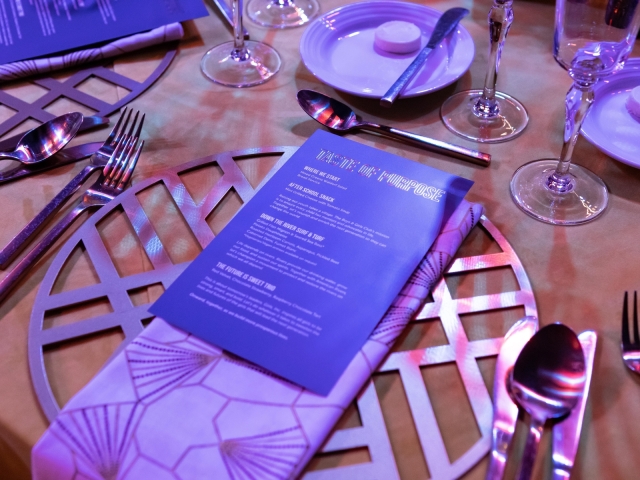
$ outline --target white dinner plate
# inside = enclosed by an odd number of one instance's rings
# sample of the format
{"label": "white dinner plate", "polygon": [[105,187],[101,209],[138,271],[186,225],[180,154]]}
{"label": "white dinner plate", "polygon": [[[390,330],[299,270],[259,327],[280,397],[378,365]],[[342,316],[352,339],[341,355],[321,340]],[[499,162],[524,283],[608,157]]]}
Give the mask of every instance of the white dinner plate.
{"label": "white dinner plate", "polygon": [[595,101],[583,124],[581,131],[587,140],[609,156],[633,167],[640,167],[640,122],[634,119],[628,111],[625,105],[631,90],[640,85],[640,58],[628,59],[622,70],[610,76],[597,85],[595,89]]}
{"label": "white dinner plate", "polygon": [[[419,51],[407,54],[388,53],[374,47],[374,32],[379,25],[392,20],[401,20],[413,23],[422,31],[421,49],[426,45],[438,19],[443,12],[421,5],[397,1],[376,0],[351,4],[332,10],[316,20],[308,26],[301,39],[300,52],[305,66],[322,81],[339,90],[363,97],[381,98],[405,69],[409,66]],[[401,97],[413,97],[438,90],[454,82],[464,74],[471,65],[474,55],[474,43],[468,31],[460,25],[434,49],[424,66],[408,85]]]}

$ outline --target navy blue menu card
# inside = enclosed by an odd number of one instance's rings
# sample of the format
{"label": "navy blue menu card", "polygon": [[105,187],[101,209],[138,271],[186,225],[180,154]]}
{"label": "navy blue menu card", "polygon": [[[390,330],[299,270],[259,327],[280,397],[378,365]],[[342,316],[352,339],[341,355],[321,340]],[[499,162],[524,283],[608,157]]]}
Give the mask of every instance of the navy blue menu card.
{"label": "navy blue menu card", "polygon": [[382,151],[318,130],[299,149],[254,196],[153,305],[149,311],[172,324],[316,393],[326,395],[364,343],[434,241],[446,216],[452,212],[472,185],[470,181]]}
{"label": "navy blue menu card", "polygon": [[172,23],[204,16],[208,14],[202,0],[6,0],[0,0],[2,6],[0,18],[0,64],[17,61],[50,54],[105,41],[148,30]]}

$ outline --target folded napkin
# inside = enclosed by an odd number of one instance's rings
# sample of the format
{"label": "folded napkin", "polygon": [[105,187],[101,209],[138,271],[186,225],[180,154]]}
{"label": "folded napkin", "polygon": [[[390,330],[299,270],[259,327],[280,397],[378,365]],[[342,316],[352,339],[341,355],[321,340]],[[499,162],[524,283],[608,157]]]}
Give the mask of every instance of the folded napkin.
{"label": "folded napkin", "polygon": [[173,23],[145,32],[118,39],[99,47],[75,51],[65,55],[14,62],[0,66],[0,82],[5,82],[38,74],[45,73],[113,57],[162,43],[180,39],[185,35],[181,23]]}
{"label": "folded napkin", "polygon": [[257,366],[246,362],[198,339],[157,318],[67,404],[32,450],[32,473],[35,480],[88,478],[123,479],[286,479],[298,476],[343,413],[384,358],[397,337],[419,308],[465,238],[482,214],[482,206],[463,201],[447,222],[431,248],[359,353],[354,358],[328,396],[320,396],[279,378]]}

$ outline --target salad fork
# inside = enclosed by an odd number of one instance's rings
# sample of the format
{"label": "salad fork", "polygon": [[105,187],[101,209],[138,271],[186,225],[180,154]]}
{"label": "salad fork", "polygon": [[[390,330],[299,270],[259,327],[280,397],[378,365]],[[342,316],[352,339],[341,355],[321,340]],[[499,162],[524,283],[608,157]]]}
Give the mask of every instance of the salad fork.
{"label": "salad fork", "polygon": [[58,222],[47,234],[9,273],[0,283],[0,302],[4,300],[27,271],[31,269],[40,258],[60,237],[81,213],[86,210],[105,205],[121,193],[129,182],[143,147],[144,141],[139,142],[128,134],[124,134],[117,143],[99,178],[84,194],[73,209]]}
{"label": "salad fork", "polygon": [[633,308],[633,341],[631,341],[629,333],[628,295],[626,291],[624,295],[624,299],[622,321],[622,340],[621,344],[622,350],[622,357],[625,364],[628,368],[636,373],[640,374],[640,337],[638,323],[637,292],[634,291]]}
{"label": "salad fork", "polygon": [[0,251],[0,267],[6,267],[24,248],[28,243],[41,229],[44,225],[81,186],[94,171],[105,167],[114,152],[116,146],[126,135],[136,142],[140,135],[145,116],[144,113],[138,122],[140,112],[136,111],[132,122],[130,123],[133,110],[129,110],[125,107],[119,119],[102,146],[90,157],[90,163],[67,184],[44,208],[39,214],[35,217]]}

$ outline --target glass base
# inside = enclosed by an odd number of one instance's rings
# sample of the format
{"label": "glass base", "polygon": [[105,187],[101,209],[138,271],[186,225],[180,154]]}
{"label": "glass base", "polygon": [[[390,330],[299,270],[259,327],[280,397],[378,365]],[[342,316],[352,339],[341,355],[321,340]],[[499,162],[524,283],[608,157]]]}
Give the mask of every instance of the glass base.
{"label": "glass base", "polygon": [[558,164],[558,159],[541,159],[522,165],[514,174],[510,186],[511,197],[518,206],[527,214],[543,222],[556,225],[574,225],[588,222],[594,220],[606,209],[608,202],[608,189],[602,180],[588,169],[574,164],[570,164],[569,175],[572,182],[565,193],[556,193],[547,186],[548,179],[554,172]]}
{"label": "glass base", "polygon": [[201,70],[212,81],[226,86],[242,88],[257,85],[263,83],[272,77],[279,70],[281,63],[279,55],[273,48],[266,44],[254,41],[244,41],[244,50],[236,50],[233,42],[228,42],[217,46],[208,51],[201,60]]}
{"label": "glass base", "polygon": [[300,26],[308,22],[319,13],[320,9],[318,2],[315,0],[285,0],[250,0],[247,6],[247,14],[251,20],[260,25],[272,28],[287,28]]}
{"label": "glass base", "polygon": [[442,120],[447,128],[459,136],[482,143],[496,143],[510,140],[520,135],[528,123],[529,117],[523,105],[512,97],[500,92],[495,92],[495,99],[498,109],[496,115],[483,117],[474,114],[474,106],[483,93],[483,90],[470,90],[455,94],[446,100],[442,106],[440,112]]}

